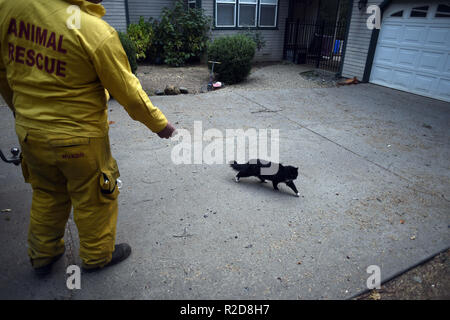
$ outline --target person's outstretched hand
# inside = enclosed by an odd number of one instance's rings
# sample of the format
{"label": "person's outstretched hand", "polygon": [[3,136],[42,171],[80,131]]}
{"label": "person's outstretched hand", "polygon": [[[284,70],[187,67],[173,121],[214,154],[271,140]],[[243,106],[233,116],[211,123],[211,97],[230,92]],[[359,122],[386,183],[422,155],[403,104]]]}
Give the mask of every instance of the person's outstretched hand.
{"label": "person's outstretched hand", "polygon": [[174,133],[175,129],[169,121],[166,126],[163,130],[156,134],[161,138],[169,139],[172,135]]}

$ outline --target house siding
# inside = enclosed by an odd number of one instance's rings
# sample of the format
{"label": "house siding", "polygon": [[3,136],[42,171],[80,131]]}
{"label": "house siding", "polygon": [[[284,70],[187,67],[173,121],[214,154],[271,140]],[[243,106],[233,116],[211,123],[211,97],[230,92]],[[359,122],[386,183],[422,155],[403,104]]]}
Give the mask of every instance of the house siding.
{"label": "house siding", "polygon": [[[259,29],[265,40],[265,47],[255,53],[255,61],[281,61],[283,58],[283,52],[285,29],[285,23],[288,16],[289,0],[279,0],[277,19],[277,29]],[[140,16],[143,16],[146,20],[151,17],[154,18],[159,18],[164,7],[173,7],[177,0],[128,0],[129,23],[135,23],[139,21]],[[125,0],[106,0],[101,4],[106,8],[107,12],[104,19],[118,30],[125,31],[127,26],[125,4]],[[214,10],[215,0],[201,0],[201,6],[207,16],[211,16],[213,24],[210,31],[211,40],[221,36],[244,32],[246,29],[239,29],[219,30],[214,28]],[[187,4],[187,0],[183,1]]]}
{"label": "house siding", "polygon": [[127,27],[126,11],[125,0],[106,0],[101,3],[106,8],[106,15],[102,18],[118,31],[126,31]]}
{"label": "house siding", "polygon": [[[364,9],[360,11],[358,7],[358,1],[354,0],[352,14],[351,18],[348,37],[342,71],[342,77],[356,77],[361,81],[363,78],[370,44],[373,31],[367,28],[367,20],[369,16]],[[379,5],[384,1],[376,0],[368,0],[368,6],[373,5]]]}
{"label": "house siding", "polygon": [[[265,43],[265,47],[256,52],[254,60],[257,61],[281,61],[283,58],[283,52],[285,29],[285,23],[288,16],[289,0],[279,0],[278,15],[277,19],[278,19],[277,29],[266,30],[262,29],[258,29],[264,37]],[[243,32],[245,30],[233,29],[226,30],[214,28],[214,12],[215,0],[202,0],[202,9],[205,10],[205,14],[212,17],[213,25],[211,32],[211,38],[214,39],[221,36],[230,35]]]}
{"label": "house siding", "polygon": [[129,14],[130,23],[135,23],[139,21],[140,16],[143,16],[146,20],[151,17],[154,18],[159,18],[164,7],[169,7],[169,8],[173,7],[176,1],[174,0],[128,0]]}

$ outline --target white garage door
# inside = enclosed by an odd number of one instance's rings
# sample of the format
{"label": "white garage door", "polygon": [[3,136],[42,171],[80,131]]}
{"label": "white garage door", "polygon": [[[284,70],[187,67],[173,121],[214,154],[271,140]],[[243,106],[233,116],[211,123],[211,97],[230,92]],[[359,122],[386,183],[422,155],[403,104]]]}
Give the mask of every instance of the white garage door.
{"label": "white garage door", "polygon": [[394,3],[385,12],[380,32],[371,73],[370,82],[381,85],[405,91],[450,102],[450,9],[449,2],[438,2],[430,1],[419,4],[412,4],[404,1],[400,3]]}

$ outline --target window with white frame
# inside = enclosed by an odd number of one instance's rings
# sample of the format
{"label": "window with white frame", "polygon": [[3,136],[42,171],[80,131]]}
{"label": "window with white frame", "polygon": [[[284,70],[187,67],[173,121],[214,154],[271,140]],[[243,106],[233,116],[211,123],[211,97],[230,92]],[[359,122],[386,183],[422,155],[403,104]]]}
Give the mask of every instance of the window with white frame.
{"label": "window with white frame", "polygon": [[268,27],[277,27],[277,20],[278,0],[215,0],[215,21],[216,27],[240,27],[244,28],[253,27],[259,27],[263,28]]}
{"label": "window with white frame", "polygon": [[216,0],[216,26],[225,27],[234,27],[236,24],[236,0]]}
{"label": "window with white frame", "polygon": [[239,17],[238,22],[239,20],[238,26],[241,27],[256,27],[257,13],[257,0],[239,0],[239,6],[238,15]]}
{"label": "window with white frame", "polygon": [[278,0],[260,0],[260,9],[259,22],[259,26],[264,27],[275,27],[276,25],[276,21],[278,6]]}

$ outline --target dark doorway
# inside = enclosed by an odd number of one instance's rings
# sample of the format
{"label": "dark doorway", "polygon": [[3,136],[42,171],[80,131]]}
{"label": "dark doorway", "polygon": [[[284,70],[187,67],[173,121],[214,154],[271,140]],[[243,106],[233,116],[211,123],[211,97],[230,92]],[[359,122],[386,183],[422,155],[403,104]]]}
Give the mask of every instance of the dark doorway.
{"label": "dark doorway", "polygon": [[284,53],[284,59],[300,64],[305,64],[312,65],[318,68],[336,72],[340,70],[343,54],[343,50],[349,17],[349,10],[350,0],[291,0],[290,15],[286,22]]}

